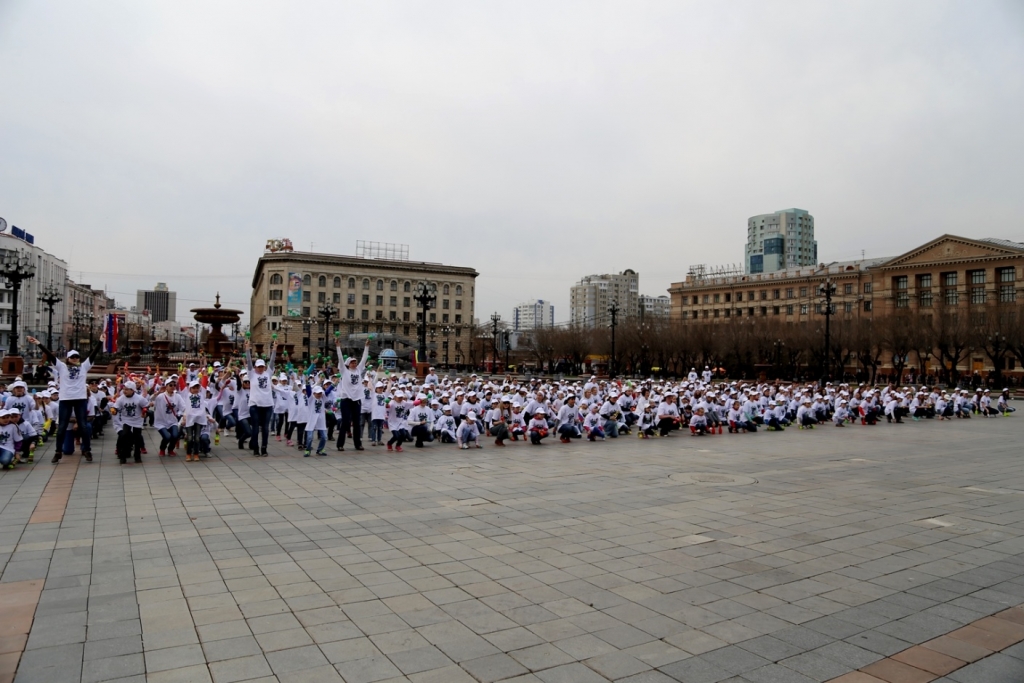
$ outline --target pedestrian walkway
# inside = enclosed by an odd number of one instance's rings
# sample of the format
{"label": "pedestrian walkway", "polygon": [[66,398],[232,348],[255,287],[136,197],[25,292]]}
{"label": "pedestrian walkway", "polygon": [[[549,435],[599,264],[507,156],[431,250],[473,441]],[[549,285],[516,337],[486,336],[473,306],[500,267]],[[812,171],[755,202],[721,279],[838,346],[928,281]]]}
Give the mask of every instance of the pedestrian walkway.
{"label": "pedestrian walkway", "polygon": [[1024,680],[1024,485],[1019,446],[1024,422],[1014,418],[847,428],[839,439],[832,429],[732,436],[510,446],[470,451],[436,445],[395,454],[379,448],[309,459],[273,440],[266,459],[220,445],[201,463],[157,457],[151,429],[143,465],[118,465],[111,433],[94,444],[95,462],[49,464],[50,444],[37,453],[36,464],[0,474],[0,682],[190,681],[312,681],[445,683],[507,681],[519,683],[841,681],[845,683]]}

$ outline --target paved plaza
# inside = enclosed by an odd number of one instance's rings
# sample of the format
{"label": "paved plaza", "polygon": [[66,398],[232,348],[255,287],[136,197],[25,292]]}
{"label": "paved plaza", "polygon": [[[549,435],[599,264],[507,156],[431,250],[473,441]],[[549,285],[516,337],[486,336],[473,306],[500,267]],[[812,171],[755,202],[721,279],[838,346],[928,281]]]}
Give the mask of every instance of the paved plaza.
{"label": "paved plaza", "polygon": [[1024,610],[1008,610],[1024,603],[1024,418],[978,419],[734,435],[505,447],[466,451],[443,445],[391,455],[382,448],[307,458],[272,441],[269,458],[256,458],[223,445],[201,464],[157,456],[152,439],[143,465],[119,466],[110,433],[96,443],[96,461],[49,464],[50,444],[33,465],[0,474],[0,680],[20,683],[310,681],[450,683],[503,681],[557,683],[766,682],[938,680],[976,683],[1024,681]]}

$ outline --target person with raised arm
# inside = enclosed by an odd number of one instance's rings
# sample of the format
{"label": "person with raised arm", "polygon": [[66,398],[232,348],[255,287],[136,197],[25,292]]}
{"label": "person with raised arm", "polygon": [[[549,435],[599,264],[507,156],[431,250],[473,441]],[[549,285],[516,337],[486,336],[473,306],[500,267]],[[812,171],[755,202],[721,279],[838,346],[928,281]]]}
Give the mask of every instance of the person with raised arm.
{"label": "person with raised arm", "polygon": [[[87,408],[89,398],[86,379],[88,372],[106,340],[105,331],[83,361],[78,351],[73,349],[67,352],[65,361],[59,360],[54,353],[33,336],[27,336],[26,341],[37,346],[42,352],[45,360],[53,366],[52,371],[60,389],[60,398],[55,453],[51,461],[54,465],[59,463],[64,454],[65,436],[72,413],[81,429],[81,446],[82,454],[88,462],[92,462],[92,457],[87,417]],[[70,455],[73,451],[66,453]]]}
{"label": "person with raised arm", "polygon": [[352,439],[355,450],[360,451],[364,450],[361,443],[361,420],[363,392],[362,380],[369,354],[370,337],[366,341],[361,359],[354,357],[345,358],[340,343],[336,347],[337,356],[339,360],[340,370],[339,384],[336,390],[341,401],[342,419],[337,442],[337,449],[343,452],[347,433],[351,430]]}
{"label": "person with raised arm", "polygon": [[252,434],[250,445],[254,456],[267,456],[270,426],[270,418],[273,410],[274,400],[270,379],[273,374],[277,343],[276,339],[272,342],[269,363],[259,358],[254,363],[252,359],[249,339],[245,339],[245,353],[247,368],[247,376],[250,382],[248,406],[240,406],[241,410],[248,410],[252,421]]}

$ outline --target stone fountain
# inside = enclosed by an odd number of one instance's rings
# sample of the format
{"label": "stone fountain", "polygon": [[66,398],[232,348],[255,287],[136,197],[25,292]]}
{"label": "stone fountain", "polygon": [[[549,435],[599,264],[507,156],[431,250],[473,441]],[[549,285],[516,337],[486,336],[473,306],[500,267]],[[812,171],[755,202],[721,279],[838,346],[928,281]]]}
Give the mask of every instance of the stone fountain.
{"label": "stone fountain", "polygon": [[222,308],[220,302],[220,296],[218,292],[214,306],[210,308],[197,308],[191,309],[197,322],[211,326],[211,330],[203,347],[208,356],[215,358],[231,355],[234,350],[234,345],[221,330],[222,325],[235,323],[239,321],[243,311]]}

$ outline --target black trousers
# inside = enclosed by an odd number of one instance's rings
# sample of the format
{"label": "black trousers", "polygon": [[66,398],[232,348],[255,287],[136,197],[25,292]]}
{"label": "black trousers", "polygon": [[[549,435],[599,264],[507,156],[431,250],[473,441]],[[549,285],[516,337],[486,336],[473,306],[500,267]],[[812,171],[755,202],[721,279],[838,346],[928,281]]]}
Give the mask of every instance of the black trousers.
{"label": "black trousers", "polygon": [[341,400],[342,415],[342,419],[339,431],[337,443],[337,448],[344,448],[347,433],[351,427],[353,445],[357,449],[361,449],[361,408],[362,404],[361,400],[354,400],[346,398]]}

